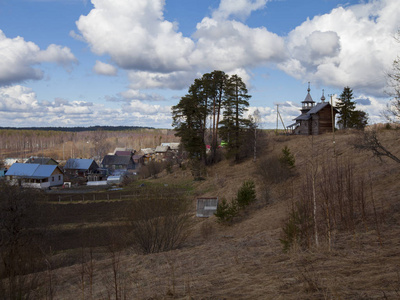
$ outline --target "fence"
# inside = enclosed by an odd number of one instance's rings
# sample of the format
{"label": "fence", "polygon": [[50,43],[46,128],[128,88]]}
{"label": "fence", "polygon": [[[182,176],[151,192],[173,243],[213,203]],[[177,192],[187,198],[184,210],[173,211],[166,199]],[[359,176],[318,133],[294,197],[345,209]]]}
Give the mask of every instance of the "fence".
{"label": "fence", "polygon": [[[115,191],[91,193],[92,192],[78,193],[61,193],[47,194],[47,201],[54,202],[70,202],[93,201],[99,201],[122,200],[131,200],[136,199],[141,196],[151,198],[153,194],[148,191],[140,189],[131,191]],[[167,197],[175,198],[176,194],[184,193],[184,191],[176,191],[172,193],[167,192],[162,196]]]}

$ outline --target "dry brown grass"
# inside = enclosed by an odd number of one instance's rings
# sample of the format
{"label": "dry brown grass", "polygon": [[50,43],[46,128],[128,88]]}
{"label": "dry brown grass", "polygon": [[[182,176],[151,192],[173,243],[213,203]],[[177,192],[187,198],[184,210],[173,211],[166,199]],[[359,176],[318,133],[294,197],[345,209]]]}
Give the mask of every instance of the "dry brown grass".
{"label": "dry brown grass", "polygon": [[[147,255],[137,255],[129,249],[121,250],[119,276],[121,293],[129,299],[400,299],[400,203],[399,165],[389,160],[382,162],[373,158],[367,152],[355,152],[351,145],[355,137],[353,132],[336,134],[336,152],[339,157],[351,160],[355,164],[356,173],[366,175],[373,188],[373,195],[379,209],[385,208],[381,233],[382,246],[380,246],[378,236],[373,224],[364,229],[353,232],[334,232],[331,251],[324,244],[306,251],[294,250],[286,254],[282,252],[281,237],[283,223],[287,217],[291,202],[301,191],[301,171],[311,159],[321,161],[328,156],[333,156],[332,134],[314,137],[292,136],[270,136],[268,150],[264,155],[278,155],[283,147],[287,145],[296,158],[296,167],[300,175],[284,182],[269,186],[272,204],[266,206],[261,199],[245,211],[233,225],[227,226],[216,223],[214,217],[207,219],[194,219],[195,225],[191,236],[180,249],[167,252]],[[257,162],[249,160],[237,165],[232,165],[226,160],[208,169],[208,175],[205,181],[189,183],[190,171],[176,171],[170,175],[164,175],[152,182],[175,184],[190,184],[194,185],[193,202],[197,196],[215,196],[229,200],[235,196],[238,189],[246,179],[255,180],[258,195],[265,183],[256,173]],[[75,266],[56,270],[57,278],[56,299],[83,299],[79,284],[79,275]],[[93,299],[113,299],[109,285],[105,284],[112,272],[110,252],[104,251],[95,262]],[[382,135],[383,141],[395,154],[400,155],[399,134],[394,131],[384,131]]]}

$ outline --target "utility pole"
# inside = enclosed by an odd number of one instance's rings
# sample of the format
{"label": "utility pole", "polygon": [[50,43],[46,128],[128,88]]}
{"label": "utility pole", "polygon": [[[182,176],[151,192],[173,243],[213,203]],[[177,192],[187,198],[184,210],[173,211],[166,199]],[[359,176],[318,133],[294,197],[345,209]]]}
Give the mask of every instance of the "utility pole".
{"label": "utility pole", "polygon": [[277,121],[276,128],[276,135],[278,132],[278,117],[279,117],[283,126],[285,134],[287,134],[287,131],[282,118],[280,113],[279,112],[279,104],[277,104],[277,119],[276,123]]}
{"label": "utility pole", "polygon": [[331,106],[331,118],[332,126],[333,140],[333,144],[334,156],[336,156],[335,143],[335,128],[334,115],[333,108],[334,110],[333,103],[333,94],[328,95],[330,96]]}

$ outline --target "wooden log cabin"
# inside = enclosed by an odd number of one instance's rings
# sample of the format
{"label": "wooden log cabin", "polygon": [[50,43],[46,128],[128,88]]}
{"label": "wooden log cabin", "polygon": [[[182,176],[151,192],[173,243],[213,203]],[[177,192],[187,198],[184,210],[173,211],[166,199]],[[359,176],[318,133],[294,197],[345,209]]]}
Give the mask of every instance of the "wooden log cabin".
{"label": "wooden log cabin", "polygon": [[338,112],[336,108],[332,108],[330,103],[325,101],[324,90],[321,98],[321,102],[316,104],[313,100],[310,94],[310,83],[306,92],[308,92],[304,101],[302,101],[301,115],[294,119],[297,122],[287,127],[293,134],[306,135],[317,135],[329,132],[332,132],[332,129],[335,123],[335,116]]}

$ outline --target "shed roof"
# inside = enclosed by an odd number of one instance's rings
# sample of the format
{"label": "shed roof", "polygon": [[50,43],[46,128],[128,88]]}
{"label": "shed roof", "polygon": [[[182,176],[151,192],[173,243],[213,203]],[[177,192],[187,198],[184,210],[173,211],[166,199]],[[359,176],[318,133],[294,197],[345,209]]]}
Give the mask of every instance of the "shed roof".
{"label": "shed roof", "polygon": [[32,164],[14,163],[7,172],[6,175],[9,176],[17,176],[27,178],[41,179],[50,177],[54,171],[54,170],[59,167],[55,165],[48,165]]}

